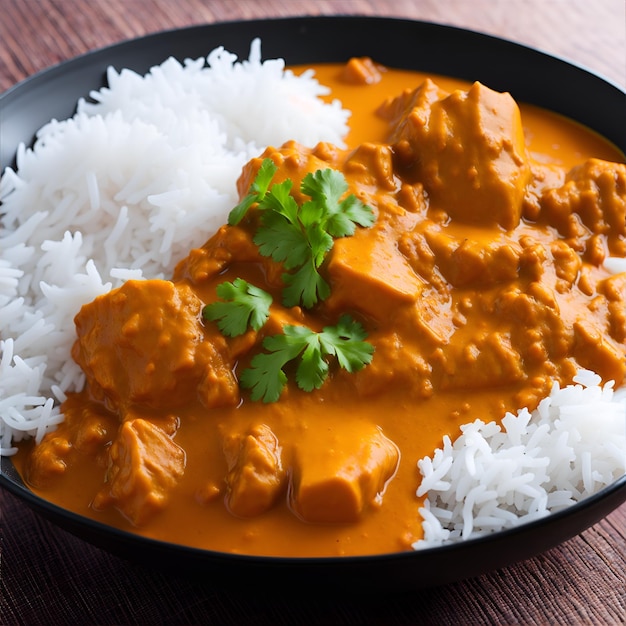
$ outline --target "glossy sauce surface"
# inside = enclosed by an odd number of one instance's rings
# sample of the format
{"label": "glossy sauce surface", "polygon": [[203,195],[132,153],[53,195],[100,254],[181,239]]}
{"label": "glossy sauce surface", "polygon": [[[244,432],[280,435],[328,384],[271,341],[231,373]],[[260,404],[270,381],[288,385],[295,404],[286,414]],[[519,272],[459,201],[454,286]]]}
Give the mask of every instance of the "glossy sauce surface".
{"label": "glossy sauce surface", "polygon": [[[484,363],[474,363],[474,379],[464,382],[451,376],[445,349],[432,359],[436,372],[428,386],[406,385],[414,369],[398,374],[385,356],[393,353],[381,315],[379,298],[355,311],[367,326],[380,358],[356,377],[337,375],[321,390],[307,394],[291,387],[277,404],[264,404],[249,401],[206,409],[197,400],[174,410],[133,409],[136,418],[164,424],[163,430],[175,429],[175,442],[184,452],[184,472],[167,496],[167,505],[138,528],[101,497],[96,511],[91,504],[101,490],[106,463],[101,445],[94,454],[87,443],[55,477],[35,479],[37,493],[65,507],[109,524],[158,539],[210,549],[251,554],[299,556],[356,555],[407,550],[422,534],[416,490],[420,480],[416,462],[439,446],[444,435],[456,435],[460,425],[479,417],[484,420],[500,419],[506,412],[534,402],[547,390],[549,370],[536,366],[536,381],[518,380],[513,376],[492,387],[474,384]],[[355,521],[316,524],[299,518],[290,493],[282,493],[276,503],[259,514],[243,518],[232,513],[225,504],[224,476],[230,471],[224,442],[254,431],[259,425],[269,424],[278,442],[285,442],[283,460],[289,474],[300,462],[308,467],[324,466],[336,448],[339,455],[355,432],[367,433],[373,424],[398,448],[399,457],[380,498],[369,504]],[[343,67],[330,65],[315,67],[319,81],[332,87],[332,96],[352,111],[347,147],[389,141],[389,121],[376,113],[383,101],[420,85],[426,77],[413,72],[382,70],[379,81],[371,84],[349,84],[341,79]],[[622,162],[622,155],[601,138],[563,117],[521,104],[521,112],[525,143],[533,161],[563,172],[589,158]],[[389,226],[378,231],[408,251],[413,243],[424,238],[445,258],[446,237],[471,240],[486,246],[499,239],[491,225],[486,233],[480,226],[451,223],[444,234],[437,225],[424,227],[415,210],[397,219],[388,216]],[[470,278],[453,276],[462,288],[435,312],[449,311],[440,322],[430,318],[428,326],[436,332],[453,334],[458,329],[459,346],[474,340],[480,320],[465,327],[460,319],[463,303],[474,292]],[[85,394],[77,394],[66,402],[67,424],[58,428],[60,437],[79,420],[85,407],[101,418],[96,429],[109,442],[118,426],[117,417]],[[200,280],[198,267],[204,258],[199,253],[197,261],[181,261],[176,279],[190,285],[202,302],[214,301],[215,282]],[[309,150],[287,147],[267,153],[289,171],[291,161],[316,160],[345,164],[329,149]],[[242,275],[268,284],[267,289],[275,288],[259,268],[234,263],[222,269],[219,281]],[[405,328],[401,348],[406,356],[437,351],[422,337],[410,339]],[[552,373],[567,381],[575,366],[570,355],[552,359]],[[371,189],[348,170],[346,176],[359,194],[380,201],[379,191]],[[624,373],[602,354],[592,364],[617,378]],[[471,85],[436,76],[434,80],[442,90],[469,89]],[[515,238],[502,244],[515,244],[526,233],[534,232],[534,225],[523,221]],[[536,239],[548,246],[554,228],[543,226]],[[596,267],[589,270],[594,287],[608,277]],[[333,308],[342,306],[333,299],[322,313],[322,320],[333,318]],[[26,445],[16,458],[16,464],[25,474]],[[251,165],[241,180],[250,180],[259,164]],[[402,228],[415,234],[415,240],[401,240]],[[301,177],[310,165],[293,169],[293,177]],[[502,296],[494,290],[494,295],[482,295],[485,301]],[[416,268],[421,260],[406,254]],[[337,285],[342,281],[341,266],[335,279]],[[558,278],[552,277],[550,287],[555,287]],[[494,327],[484,336],[493,336]]]}

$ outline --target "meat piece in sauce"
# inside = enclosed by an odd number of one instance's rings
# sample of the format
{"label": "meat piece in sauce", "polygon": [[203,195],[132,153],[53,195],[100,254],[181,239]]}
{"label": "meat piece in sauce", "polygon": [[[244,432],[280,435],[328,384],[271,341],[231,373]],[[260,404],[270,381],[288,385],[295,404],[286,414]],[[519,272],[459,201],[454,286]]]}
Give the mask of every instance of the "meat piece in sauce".
{"label": "meat piece in sauce", "polygon": [[605,307],[607,315],[607,334],[611,337],[618,343],[626,344],[626,306],[623,305],[626,301],[626,273],[621,273],[610,277],[602,281],[598,285],[598,297],[599,301],[594,299],[594,307]]}
{"label": "meat piece in sauce", "polygon": [[423,281],[418,277],[405,257],[398,251],[396,241],[381,229],[379,237],[372,237],[370,233],[363,237],[356,236],[335,241],[333,252],[327,266],[327,271],[333,288],[330,296],[324,304],[329,310],[342,311],[353,307],[382,322],[398,307],[416,303],[423,290]]}
{"label": "meat piece in sauce", "polygon": [[169,494],[183,475],[185,466],[185,451],[174,442],[170,435],[158,426],[144,419],[136,418],[125,421],[120,427],[116,437],[109,450],[109,465],[107,470],[105,487],[96,495],[93,504],[94,509],[102,509],[112,505],[134,524],[139,526],[144,524],[167,505]]}
{"label": "meat piece in sauce", "polygon": [[282,465],[282,450],[275,435],[267,425],[263,424],[251,428],[249,432],[242,436],[235,435],[225,438],[224,449],[229,468],[226,478],[227,490],[226,500],[229,510],[235,515],[241,517],[249,517],[261,514],[272,507],[286,487],[286,472]]}
{"label": "meat piece in sauce", "polygon": [[[311,311],[274,305],[269,320],[255,338],[229,340],[199,321],[203,297],[211,298],[217,283],[236,272],[277,296],[283,285],[283,266],[260,254],[254,242],[254,210],[237,227],[223,226],[207,243],[179,263],[173,281],[132,282],[86,306],[76,318],[79,337],[73,354],[87,374],[89,390],[117,414],[122,424],[110,450],[107,483],[96,499],[96,506],[113,505],[135,523],[143,523],[167,503],[168,495],[184,474],[185,454],[174,440],[174,430],[133,415],[135,404],[154,414],[180,407],[185,416],[199,394],[203,407],[235,407],[240,400],[233,372],[242,344],[259,346],[264,335],[280,333],[285,323],[321,327],[347,310],[360,316],[376,349],[372,364],[355,374],[337,373],[333,377],[362,400],[382,393],[411,405],[440,393],[458,393],[472,401],[480,392],[519,393],[517,406],[529,406],[548,392],[554,379],[567,383],[582,364],[621,384],[625,374],[626,275],[609,277],[601,265],[607,253],[625,256],[626,166],[591,160],[569,172],[539,176],[540,169],[528,162],[517,107],[508,94],[498,94],[477,83],[466,92],[447,93],[428,80],[423,86],[384,104],[380,113],[390,121],[390,144],[367,143],[347,152],[325,143],[310,149],[291,141],[246,164],[238,183],[240,197],[246,194],[264,157],[271,158],[278,167],[274,182],[292,179],[295,198],[304,175],[330,166],[343,172],[352,192],[377,212],[376,225],[336,242],[321,270],[331,285],[331,296]],[[231,427],[233,413],[217,411],[203,434],[225,453],[215,474],[207,477],[206,502],[213,502],[226,484],[226,507],[241,518],[262,515],[286,495],[291,509],[305,522],[343,524],[362,520],[369,508],[380,505],[386,486],[397,470],[401,452],[376,424],[347,419],[340,424],[324,422],[312,412],[303,418],[289,398],[300,392],[287,387],[281,405],[252,428],[246,419]],[[38,465],[62,472],[75,438],[60,428],[58,437],[43,443]],[[319,406],[337,402],[333,389],[321,389]]]}
{"label": "meat piece in sauce", "polygon": [[427,229],[424,232],[425,241],[432,252],[437,269],[443,276],[448,284],[454,287],[462,287],[479,286],[483,289],[487,287],[512,281],[518,278],[521,249],[517,243],[503,236],[485,236],[474,239],[465,238],[461,240],[437,228]]}
{"label": "meat piece in sauce", "polygon": [[110,408],[123,414],[131,406],[138,405],[156,409],[169,409],[188,402],[189,398],[198,394],[205,407],[236,405],[239,400],[238,386],[232,371],[234,358],[230,355],[225,338],[217,332],[208,340],[200,320],[202,303],[187,284],[158,280],[144,281],[128,281],[121,287],[99,297],[83,307],[75,319],[78,337],[72,355],[85,372],[93,392],[100,395]]}
{"label": "meat piece in sauce", "polygon": [[48,486],[63,474],[73,463],[77,454],[93,456],[99,464],[105,465],[105,448],[111,441],[116,431],[118,423],[114,416],[97,403],[88,403],[84,405],[77,401],[77,396],[70,396],[65,405],[65,419],[55,430],[47,433],[29,455],[26,467],[26,479],[33,485],[40,488]]}
{"label": "meat piece in sauce", "polygon": [[370,57],[353,57],[347,62],[342,71],[341,77],[342,81],[349,84],[362,85],[374,84],[380,82],[384,68],[376,65]]}
{"label": "meat piece in sauce", "polygon": [[592,235],[606,235],[609,255],[626,257],[626,164],[608,162],[597,159],[590,159],[568,171],[564,184],[557,188],[547,190],[540,199],[541,211],[540,220],[544,220],[556,227],[559,232],[573,247],[586,252],[586,259],[597,266],[604,261],[603,250],[598,254],[594,254],[594,247],[586,242],[593,241]]}
{"label": "meat piece in sauce", "polygon": [[397,446],[383,434],[379,428],[369,423],[347,422],[341,425],[337,424],[330,432],[323,434],[317,432],[315,440],[296,447],[290,496],[292,509],[305,521],[319,523],[345,523],[358,521],[366,510],[380,502],[387,483],[395,473],[399,460],[399,452]]}
{"label": "meat piece in sauce", "polygon": [[262,263],[264,258],[260,254],[257,247],[252,240],[252,234],[240,228],[234,228],[224,224],[202,247],[192,249],[187,256],[176,265],[173,279],[175,283],[183,280],[187,280],[194,284],[200,284],[209,280],[218,274],[234,261],[254,263]]}
{"label": "meat piece in sauce", "polygon": [[466,223],[497,224],[506,229],[514,229],[520,221],[524,194],[531,177],[520,113],[517,104],[509,94],[496,92],[477,82],[467,91],[458,90],[442,98],[442,92],[428,79],[411,97],[401,96],[399,102],[388,103],[382,110],[382,114],[390,118],[393,130],[390,140],[397,158],[399,170],[405,177],[422,182],[436,207],[442,209],[453,219]]}

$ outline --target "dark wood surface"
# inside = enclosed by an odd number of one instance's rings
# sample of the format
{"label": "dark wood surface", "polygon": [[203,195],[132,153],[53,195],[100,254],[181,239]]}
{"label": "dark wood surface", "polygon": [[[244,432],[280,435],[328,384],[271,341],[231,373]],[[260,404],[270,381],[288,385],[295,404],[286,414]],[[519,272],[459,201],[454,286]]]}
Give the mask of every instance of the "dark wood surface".
{"label": "dark wood surface", "polygon": [[[0,571],[0,624],[406,624],[623,624],[626,619],[626,504],[587,531],[545,554],[471,580],[406,595],[337,599],[304,594],[296,599],[279,593],[262,598],[233,590],[222,591],[173,573],[156,572],[119,559],[82,542],[40,518],[12,496],[0,492],[2,531]],[[35,72],[92,49],[159,30],[217,21],[293,15],[346,14],[399,16],[456,25],[504,37],[536,47],[582,65],[622,86],[626,85],[625,0],[214,0],[0,0],[0,92]]]}

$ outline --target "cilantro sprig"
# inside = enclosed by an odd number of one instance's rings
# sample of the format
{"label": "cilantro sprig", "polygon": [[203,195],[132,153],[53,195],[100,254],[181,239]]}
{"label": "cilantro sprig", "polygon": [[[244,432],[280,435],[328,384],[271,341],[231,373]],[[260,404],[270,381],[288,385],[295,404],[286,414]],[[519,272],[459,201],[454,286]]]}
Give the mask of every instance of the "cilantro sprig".
{"label": "cilantro sprig", "polygon": [[[301,182],[300,194],[311,198],[299,205],[292,192],[293,183],[290,179],[271,184],[278,168],[271,159],[264,159],[248,193],[230,213],[228,223],[236,226],[255,203],[260,213],[259,225],[252,238],[262,255],[271,258],[284,266],[282,299],[285,306],[301,306],[309,308],[330,295],[330,287],[319,271],[336,238],[353,235],[357,226],[369,227],[374,223],[374,212],[353,194],[347,195],[348,185],[342,173],[329,168],[307,174]],[[308,392],[320,388],[329,375],[331,359],[335,359],[339,366],[349,372],[356,372],[371,362],[375,346],[365,341],[367,335],[362,326],[348,315],[343,315],[335,326],[326,326],[318,333],[305,326],[284,325],[282,334],[266,336],[261,343],[264,351],[253,356],[249,367],[242,371],[239,380],[243,387],[250,389],[252,401],[277,402],[287,382],[286,366],[291,363],[295,368],[295,379],[299,388]],[[235,337],[246,332],[250,327],[257,331],[263,327],[270,315],[271,295],[241,278],[217,286],[216,293],[220,300],[206,305],[202,313],[204,318],[215,322],[224,336]]]}
{"label": "cilantro sprig", "polygon": [[330,287],[318,271],[336,238],[353,235],[357,225],[365,227],[371,226],[375,219],[374,212],[353,194],[343,197],[348,189],[348,185],[342,173],[329,168],[307,174],[302,181],[299,192],[311,199],[299,205],[291,193],[293,183],[289,178],[278,184],[270,184],[278,168],[270,159],[264,159],[248,194],[231,212],[228,220],[231,225],[237,225],[256,202],[261,214],[261,222],[253,238],[261,254],[283,264],[287,272],[282,276],[286,287],[283,291],[283,304],[288,307],[301,305],[311,309],[318,301],[326,299],[330,293]]}
{"label": "cilantro sprig", "polygon": [[316,332],[304,326],[285,325],[283,329],[284,334],[273,335],[265,338],[262,344],[266,351],[255,355],[252,359],[249,367],[241,373],[240,382],[243,387],[250,389],[252,400],[262,400],[266,403],[276,402],[288,381],[284,368],[289,362],[296,361],[296,381],[299,388],[308,392],[321,387],[329,372],[329,357],[336,357],[339,366],[351,373],[359,370],[371,362],[374,346],[365,341],[366,334],[362,326],[348,315],[343,315],[336,325],[323,328],[322,332]]}
{"label": "cilantro sprig", "polygon": [[217,301],[205,306],[202,312],[204,318],[216,322],[220,330],[225,336],[234,337],[245,333],[249,326],[258,331],[267,321],[272,298],[270,294],[240,278],[236,278],[233,282],[224,282],[217,286],[216,293],[223,301]]}
{"label": "cilantro sprig", "polygon": [[271,159],[264,159],[260,167],[247,195],[243,198],[241,202],[231,210],[228,220],[229,225],[237,225],[245,215],[250,207],[256,202],[260,202],[264,199],[274,175],[278,169]]}
{"label": "cilantro sprig", "polygon": [[[290,361],[297,361],[296,382],[299,388],[308,392],[321,387],[329,372],[329,357],[336,357],[339,366],[351,373],[359,370],[371,362],[374,346],[365,341],[367,335],[362,326],[348,315],[343,315],[335,326],[325,326],[321,332],[316,332],[305,326],[287,325],[283,327],[283,334],[271,335],[264,338],[262,345],[266,352],[256,354],[252,359],[249,367],[241,373],[240,382],[243,387],[251,389],[251,400],[262,400],[267,403],[277,401],[288,380],[284,368]],[[222,299],[205,306],[202,312],[204,318],[216,322],[221,332],[228,337],[234,337],[245,333],[249,327],[259,331],[267,320],[272,299],[270,294],[240,278],[236,278],[233,282],[224,282],[217,286],[216,293]]]}

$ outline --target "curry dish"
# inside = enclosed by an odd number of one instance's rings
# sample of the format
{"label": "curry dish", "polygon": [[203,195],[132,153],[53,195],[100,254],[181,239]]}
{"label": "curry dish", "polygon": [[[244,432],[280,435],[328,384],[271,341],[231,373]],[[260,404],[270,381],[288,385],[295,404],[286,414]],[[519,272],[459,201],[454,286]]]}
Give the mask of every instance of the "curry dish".
{"label": "curry dish", "polygon": [[[619,152],[593,133],[553,114],[516,103],[511,96],[484,86],[378,67],[368,59],[353,59],[345,66],[316,66],[316,75],[353,113],[346,149],[324,143],[310,148],[292,142],[269,149],[246,165],[237,184],[242,201],[257,187],[261,170],[272,165],[272,186],[287,182],[297,206],[305,205],[307,182],[327,171],[340,173],[355,204],[373,219],[356,221],[350,235],[333,237],[319,266],[320,294],[311,302],[294,302],[284,296],[296,270],[260,250],[259,231],[270,226],[253,197],[247,210],[179,262],[172,280],[132,281],[84,306],[76,317],[77,338],[72,354],[86,374],[86,388],[63,403],[65,421],[38,445],[24,446],[15,462],[34,489],[44,497],[97,520],[155,538],[219,551],[288,556],[359,555],[407,550],[422,536],[416,463],[474,418],[500,419],[507,410],[536,406],[555,380],[567,385],[581,366],[623,385],[626,372],[626,273],[612,275],[602,266],[607,256],[626,257],[626,166]],[[297,336],[332,336],[367,355],[354,367],[341,367],[332,348],[320,361],[325,378],[311,389],[295,383],[303,377],[293,361],[284,364],[278,398],[256,398],[242,376],[288,327]],[[267,320],[231,336],[206,312],[223,299],[218,286],[242,280],[270,297]],[[346,340],[348,325],[358,337]]]}

